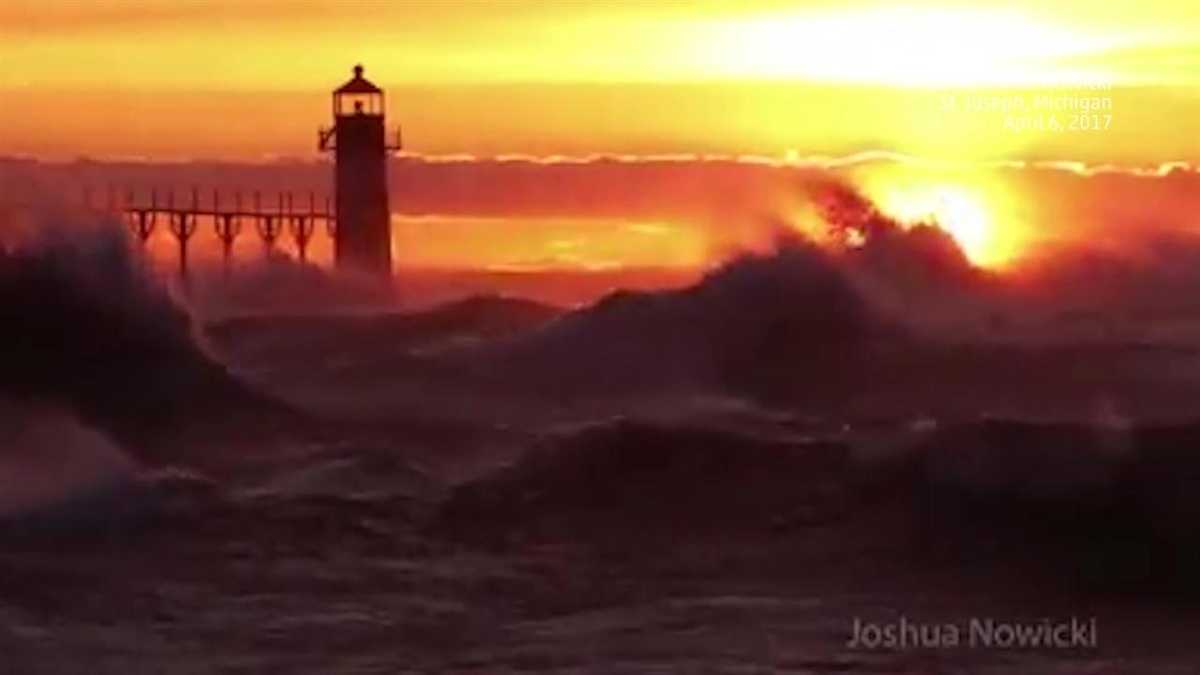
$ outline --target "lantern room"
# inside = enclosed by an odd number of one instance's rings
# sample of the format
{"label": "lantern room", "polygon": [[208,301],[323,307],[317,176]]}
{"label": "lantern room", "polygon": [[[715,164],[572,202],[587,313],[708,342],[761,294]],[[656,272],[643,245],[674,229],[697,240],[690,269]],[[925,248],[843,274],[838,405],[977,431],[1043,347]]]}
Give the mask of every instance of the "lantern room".
{"label": "lantern room", "polygon": [[354,77],[333,92],[333,116],[338,117],[344,117],[365,115],[382,117],[384,113],[384,95],[382,90],[362,76],[364,69],[362,65],[356,65],[353,69]]}

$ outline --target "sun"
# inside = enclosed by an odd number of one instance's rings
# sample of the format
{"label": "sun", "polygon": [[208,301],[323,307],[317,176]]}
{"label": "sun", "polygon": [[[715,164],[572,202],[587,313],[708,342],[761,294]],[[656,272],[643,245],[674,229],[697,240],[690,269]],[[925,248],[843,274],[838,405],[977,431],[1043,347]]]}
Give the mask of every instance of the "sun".
{"label": "sun", "polygon": [[991,225],[987,212],[978,199],[961,189],[946,187],[935,187],[926,192],[908,196],[889,205],[881,205],[882,211],[907,224],[926,223],[934,225],[945,231],[953,237],[968,258],[974,262],[981,263],[987,259]]}
{"label": "sun", "polygon": [[879,163],[861,166],[850,174],[853,184],[881,213],[907,228],[922,224],[938,227],[952,237],[973,265],[998,270],[1011,267],[1039,243],[1038,231],[1030,226],[1030,207],[1017,187],[1008,180],[990,173],[959,166],[946,166]]}
{"label": "sun", "polygon": [[710,72],[746,78],[773,78],[910,87],[979,86],[1053,84],[1076,81],[1082,76],[1105,77],[1111,74],[1103,69],[1078,67],[1077,62],[1123,45],[1118,35],[1048,22],[1044,18],[1012,9],[877,6],[858,9],[814,10],[752,16],[710,27],[702,36]]}
{"label": "sun", "polygon": [[984,197],[968,188],[950,185],[926,185],[886,187],[870,190],[870,197],[882,213],[909,227],[921,224],[936,226],[954,238],[966,257],[974,264],[987,267],[998,266],[1011,257],[1011,252],[999,234],[999,229]]}

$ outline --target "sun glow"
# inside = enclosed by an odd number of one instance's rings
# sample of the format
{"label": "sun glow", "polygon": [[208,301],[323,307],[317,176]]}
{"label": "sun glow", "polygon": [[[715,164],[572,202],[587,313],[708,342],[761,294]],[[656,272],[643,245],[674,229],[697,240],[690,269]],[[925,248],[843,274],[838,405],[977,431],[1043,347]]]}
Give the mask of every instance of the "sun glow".
{"label": "sun glow", "polygon": [[969,9],[873,7],[861,9],[802,13],[732,21],[710,29],[706,42],[716,61],[708,65],[710,71],[738,77],[758,77],[918,87],[1057,84],[1082,79],[1110,79],[1111,73],[1088,62],[1089,57],[1121,46],[1132,38],[1052,24],[1016,11],[993,9]]}
{"label": "sun glow", "polygon": [[928,184],[878,181],[866,187],[868,195],[882,213],[908,227],[924,224],[936,226],[951,235],[968,259],[974,264],[986,267],[1000,267],[1020,253],[1020,230],[1016,224],[1005,220],[1005,203],[999,190],[986,190],[970,186],[935,183]]}

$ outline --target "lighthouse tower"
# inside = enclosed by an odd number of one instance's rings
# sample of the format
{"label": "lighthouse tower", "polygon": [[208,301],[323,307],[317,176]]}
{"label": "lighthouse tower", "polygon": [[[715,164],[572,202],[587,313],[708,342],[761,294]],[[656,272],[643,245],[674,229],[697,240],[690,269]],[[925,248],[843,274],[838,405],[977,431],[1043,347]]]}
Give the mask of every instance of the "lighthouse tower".
{"label": "lighthouse tower", "polygon": [[335,240],[335,261],[338,268],[352,270],[386,278],[391,276],[391,234],[387,179],[387,159],[390,152],[400,149],[398,132],[395,144],[389,144],[385,136],[385,100],[383,91],[363,77],[363,66],[357,64],[353,70],[353,78],[334,91],[332,100],[333,126],[319,130],[319,150],[333,152],[335,160],[336,219]]}

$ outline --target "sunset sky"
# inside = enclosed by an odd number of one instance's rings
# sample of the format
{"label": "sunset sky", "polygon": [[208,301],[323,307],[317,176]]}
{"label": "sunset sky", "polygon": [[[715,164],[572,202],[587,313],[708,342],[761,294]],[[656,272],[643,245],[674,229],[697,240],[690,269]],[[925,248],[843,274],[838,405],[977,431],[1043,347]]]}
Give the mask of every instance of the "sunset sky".
{"label": "sunset sky", "polygon": [[[389,90],[391,117],[406,126],[411,150],[424,153],[547,154],[710,152],[809,155],[883,149],[930,155],[1012,156],[1152,162],[1186,158],[1200,150],[1200,6],[1186,0],[900,3],[751,0],[747,2],[402,2],[394,3],[148,0],[106,3],[65,0],[11,0],[0,7],[0,146],[12,153],[63,156],[88,155],[256,158],[313,154],[314,126],[326,121],[328,92],[361,60],[372,78]],[[945,108],[945,94],[1027,92],[1070,94],[1081,81],[1113,84],[1113,124],[1102,133],[1052,134],[1005,129],[1003,116]]]}
{"label": "sunset sky", "polygon": [[[1000,265],[1023,254],[1034,232],[1045,235],[1045,189],[1023,175],[933,169],[853,158],[886,156],[984,166],[989,162],[1029,162],[1077,176],[1098,167],[1130,172],[1125,190],[1147,189],[1165,163],[1200,159],[1200,5],[1190,0],[900,2],[834,1],[550,2],[376,2],[244,0],[101,2],[10,0],[0,5],[0,155],[45,160],[265,162],[280,159],[316,159],[316,128],[329,122],[329,95],[360,61],[388,94],[389,125],[403,124],[407,156],[426,162],[392,193],[445,163],[519,157],[544,167],[602,156],[629,162],[671,160],[683,167],[642,186],[687,182],[685,162],[721,159],[837,168],[894,218],[941,220],[977,264]],[[521,269],[542,264],[605,270],[615,266],[698,266],[729,241],[706,230],[715,214],[673,219],[593,206],[624,189],[615,178],[576,200],[578,211],[515,214],[492,205],[473,209],[483,185],[474,173],[456,178],[471,189],[442,192],[440,182],[392,201],[399,218],[393,238],[399,262]],[[1081,197],[1053,195],[1073,213],[1086,211]],[[1191,226],[1180,210],[1148,219]],[[1172,207],[1191,198],[1174,190]]]}

